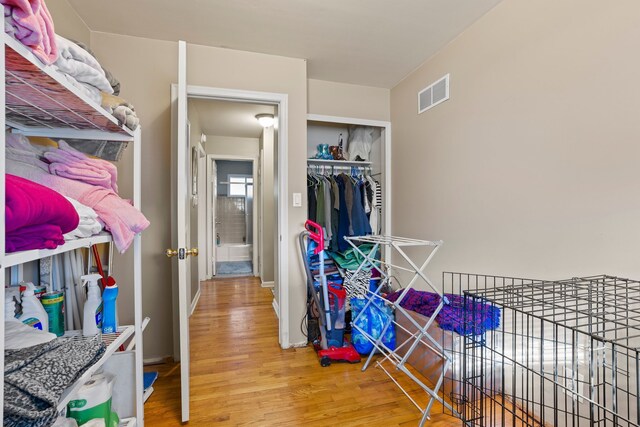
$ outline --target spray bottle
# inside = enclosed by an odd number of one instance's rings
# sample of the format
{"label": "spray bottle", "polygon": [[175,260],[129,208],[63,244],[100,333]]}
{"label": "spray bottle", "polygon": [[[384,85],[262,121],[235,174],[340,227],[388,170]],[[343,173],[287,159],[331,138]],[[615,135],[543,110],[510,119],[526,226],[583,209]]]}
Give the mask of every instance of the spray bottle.
{"label": "spray bottle", "polygon": [[84,305],[83,326],[83,336],[94,336],[102,330],[103,322],[103,304],[98,283],[103,277],[99,274],[91,274],[82,276],[83,284],[87,286],[87,298]]}
{"label": "spray bottle", "polygon": [[116,283],[113,284],[104,288],[103,295],[103,317],[102,332],[106,334],[109,333],[113,333],[117,332],[118,326],[116,297],[117,298],[118,293],[118,287]]}
{"label": "spray bottle", "polygon": [[22,314],[19,319],[23,323],[38,329],[48,332],[48,315],[41,303],[35,295],[35,286],[31,283],[25,283],[26,289],[23,294],[22,299]]}

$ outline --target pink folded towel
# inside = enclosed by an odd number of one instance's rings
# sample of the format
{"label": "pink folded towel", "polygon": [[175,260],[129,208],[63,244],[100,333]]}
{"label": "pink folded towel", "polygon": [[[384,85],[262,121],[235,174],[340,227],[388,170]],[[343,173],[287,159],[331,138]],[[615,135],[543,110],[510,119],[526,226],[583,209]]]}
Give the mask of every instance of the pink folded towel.
{"label": "pink folded towel", "polygon": [[63,234],[73,230],[79,225],[79,217],[73,205],[61,195],[55,191],[31,181],[17,176],[6,174],[6,198],[5,213],[6,235],[6,252],[30,249],[53,249],[64,242]]}
{"label": "pink folded towel", "polygon": [[53,21],[49,12],[45,4],[44,0],[0,0],[0,3],[4,5],[4,12],[6,32],[12,35],[31,50],[41,61],[48,65],[56,61],[58,57],[58,50],[55,37],[55,33]]}
{"label": "pink folded towel", "polygon": [[116,166],[109,162],[101,159],[94,159],[68,145],[65,141],[61,140],[58,143],[58,148],[50,148],[44,154],[44,158],[51,163],[48,170],[52,174],[98,186],[118,192],[117,181],[117,170]]}
{"label": "pink folded towel", "polygon": [[112,191],[104,188],[65,178],[45,173],[36,166],[9,159],[6,164],[7,172],[41,184],[54,190],[65,196],[72,198],[89,207],[93,208],[105,225],[106,229],[112,233],[115,245],[121,253],[125,252],[133,241],[135,234],[142,232],[149,226],[149,222],[141,212]]}

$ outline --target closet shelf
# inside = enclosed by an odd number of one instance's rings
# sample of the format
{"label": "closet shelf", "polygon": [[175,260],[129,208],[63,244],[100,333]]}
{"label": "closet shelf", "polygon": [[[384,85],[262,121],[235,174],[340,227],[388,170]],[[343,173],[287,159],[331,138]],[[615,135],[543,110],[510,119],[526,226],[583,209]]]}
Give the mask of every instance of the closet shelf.
{"label": "closet shelf", "polygon": [[102,233],[87,238],[71,240],[60,246],[54,249],[39,249],[10,253],[5,255],[2,262],[2,267],[6,268],[47,257],[59,254],[81,248],[87,248],[95,244],[107,243],[112,241],[112,235],[103,231]]}
{"label": "closet shelf", "polygon": [[308,164],[326,165],[335,166],[371,166],[372,162],[364,161],[355,161],[335,160],[313,159],[307,159]]}
{"label": "closet shelf", "polygon": [[5,47],[6,124],[26,135],[56,137],[101,139],[105,140],[132,141],[134,132],[120,125],[114,117],[94,101],[89,99],[70,83],[68,78],[51,65],[45,65],[38,59],[22,44],[7,34],[3,34]]}
{"label": "closet shelf", "polygon": [[[114,354],[119,347],[124,344],[126,340],[134,334],[134,326],[123,326],[118,328],[118,332],[114,334],[103,334],[102,338],[107,347],[105,352],[99,360],[92,366],[71,386],[64,392],[57,406],[57,411],[62,411],[66,406],[75,392],[84,384],[88,381],[93,374],[108,360],[110,356]],[[67,331],[64,336],[77,338],[78,340],[89,339],[82,336],[82,331]]]}

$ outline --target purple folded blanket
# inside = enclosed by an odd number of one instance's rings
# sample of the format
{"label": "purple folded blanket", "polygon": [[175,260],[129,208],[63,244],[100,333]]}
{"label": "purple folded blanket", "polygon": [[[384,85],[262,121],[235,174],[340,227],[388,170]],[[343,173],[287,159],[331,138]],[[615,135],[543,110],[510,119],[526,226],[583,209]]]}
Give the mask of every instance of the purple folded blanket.
{"label": "purple folded blanket", "polygon": [[12,252],[31,249],[52,249],[64,243],[63,234],[72,231],[78,226],[79,217],[73,205],[60,194],[48,188],[33,182],[7,173],[6,178],[6,200],[5,213],[6,235],[6,252]]}
{"label": "purple folded blanket", "polygon": [[[481,302],[468,296],[465,308],[465,297],[461,295],[444,294],[450,303],[444,305],[436,317],[436,322],[441,329],[453,331],[462,335],[480,335],[489,330],[497,329],[500,324],[500,308]],[[429,317],[433,314],[440,303],[441,299],[439,295],[435,293],[419,291],[410,288],[400,304],[401,307]],[[404,290],[400,290],[386,296],[388,300],[395,302]]]}

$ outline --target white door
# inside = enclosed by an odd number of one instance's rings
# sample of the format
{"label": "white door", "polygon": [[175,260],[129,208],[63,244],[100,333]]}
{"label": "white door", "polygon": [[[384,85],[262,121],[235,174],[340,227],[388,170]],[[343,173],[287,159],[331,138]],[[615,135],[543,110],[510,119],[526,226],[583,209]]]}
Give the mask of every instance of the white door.
{"label": "white door", "polygon": [[211,169],[210,176],[211,188],[209,192],[209,196],[211,199],[210,208],[211,228],[210,241],[212,242],[211,247],[211,255],[209,261],[212,267],[213,276],[217,275],[216,268],[216,254],[218,242],[217,235],[217,213],[216,209],[217,195],[217,169],[216,160],[211,160]]}
{"label": "white door", "polygon": [[191,154],[188,140],[187,117],[186,51],[186,43],[180,40],[179,49],[177,99],[172,99],[172,108],[176,108],[173,117],[174,146],[172,156],[174,174],[172,178],[175,186],[172,221],[173,242],[174,246],[167,251],[167,255],[172,257],[173,267],[178,273],[173,275],[177,280],[177,310],[178,328],[174,336],[179,342],[179,352],[173,356],[178,356],[180,361],[181,383],[182,421],[189,421],[189,375],[190,369],[189,340],[189,317],[191,301],[189,299],[191,280],[189,269],[190,257],[198,253],[187,247],[189,241],[190,201],[189,187]]}

